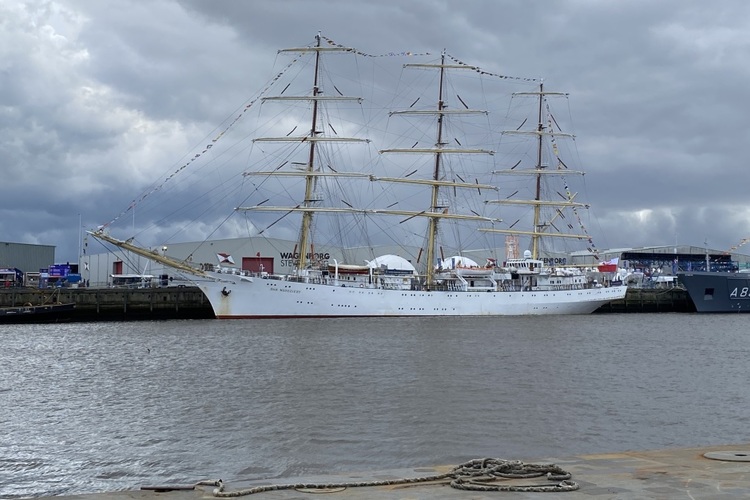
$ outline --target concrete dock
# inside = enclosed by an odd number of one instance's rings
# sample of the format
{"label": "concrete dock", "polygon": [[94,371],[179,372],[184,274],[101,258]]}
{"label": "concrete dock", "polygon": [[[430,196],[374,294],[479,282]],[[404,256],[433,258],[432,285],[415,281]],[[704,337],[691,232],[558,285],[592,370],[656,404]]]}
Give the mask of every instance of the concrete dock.
{"label": "concrete dock", "polygon": [[[503,498],[526,499],[574,498],[609,499],[727,499],[750,498],[750,444],[634,452],[624,452],[539,460],[533,464],[553,464],[571,475],[569,479],[539,477],[523,479],[496,478],[482,484],[490,491],[459,490],[450,485],[451,478],[435,479],[425,482],[402,482],[407,478],[428,478],[448,474],[456,465],[308,477],[269,481],[252,481],[224,484],[224,492],[216,492],[216,485],[146,485],[138,490],[58,497],[58,500],[123,500],[132,499],[155,500],[189,500],[207,498],[249,496],[260,499],[309,499],[325,497],[344,500],[467,499],[492,499]],[[533,490],[558,485],[568,486],[560,491],[546,492]],[[263,492],[271,485],[289,485],[284,489]],[[352,486],[357,483],[392,483],[374,486]]]}

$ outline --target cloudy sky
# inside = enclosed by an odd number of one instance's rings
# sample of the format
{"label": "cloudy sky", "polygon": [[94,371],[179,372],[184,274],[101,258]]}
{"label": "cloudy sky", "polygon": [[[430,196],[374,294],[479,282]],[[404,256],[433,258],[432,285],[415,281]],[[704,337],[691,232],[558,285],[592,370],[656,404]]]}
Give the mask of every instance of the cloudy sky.
{"label": "cloudy sky", "polygon": [[743,0],[570,0],[548,1],[492,0],[477,1],[425,0],[252,0],[0,0],[0,159],[3,176],[0,210],[0,241],[56,245],[56,261],[76,260],[81,226],[91,228],[115,218],[136,197],[180,165],[278,70],[278,48],[309,45],[319,29],[335,40],[373,54],[392,51],[437,52],[444,48],[460,59],[500,74],[543,78],[548,88],[569,92],[578,152],[587,174],[588,198],[598,223],[591,229],[600,248],[685,244],[728,250],[750,235],[749,174],[744,147],[750,143],[745,117],[750,73],[750,3]]}

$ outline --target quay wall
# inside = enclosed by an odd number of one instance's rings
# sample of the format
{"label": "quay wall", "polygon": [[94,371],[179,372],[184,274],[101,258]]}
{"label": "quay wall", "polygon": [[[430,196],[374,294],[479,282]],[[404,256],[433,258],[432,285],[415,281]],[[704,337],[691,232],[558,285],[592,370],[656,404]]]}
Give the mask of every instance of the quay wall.
{"label": "quay wall", "polygon": [[[187,286],[137,289],[117,288],[40,289],[22,288],[0,289],[0,307],[20,306],[26,304],[38,305],[47,302],[76,303],[76,308],[69,315],[68,321],[117,321],[140,320],[185,319],[209,319],[214,317],[210,304],[199,288]],[[695,308],[686,291],[680,288],[656,289],[645,289],[631,288],[624,299],[616,301],[601,307],[596,313],[695,312]]]}
{"label": "quay wall", "polygon": [[670,288],[628,288],[626,298],[614,301],[599,308],[595,313],[642,313],[665,312],[695,313],[696,309],[686,290],[678,287]]}
{"label": "quay wall", "polygon": [[201,290],[196,287],[168,287],[139,289],[117,288],[96,288],[35,289],[29,288],[14,288],[0,290],[0,307],[22,306],[26,304],[37,305],[50,302],[75,303],[75,309],[65,317],[69,321],[115,321],[177,319],[209,319],[214,317],[210,304]]}

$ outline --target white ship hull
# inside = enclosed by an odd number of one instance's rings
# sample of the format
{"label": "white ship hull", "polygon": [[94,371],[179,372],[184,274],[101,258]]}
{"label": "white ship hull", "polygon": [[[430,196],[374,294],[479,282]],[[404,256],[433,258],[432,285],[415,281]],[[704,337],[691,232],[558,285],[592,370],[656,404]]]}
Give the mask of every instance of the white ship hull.
{"label": "white ship hull", "polygon": [[426,316],[502,316],[590,314],[603,305],[625,297],[626,287],[620,286],[584,289],[507,292],[503,291],[475,292],[392,290],[373,288],[314,284],[291,281],[242,277],[222,274],[219,282],[204,281],[197,283],[210,302],[218,319],[313,317]]}

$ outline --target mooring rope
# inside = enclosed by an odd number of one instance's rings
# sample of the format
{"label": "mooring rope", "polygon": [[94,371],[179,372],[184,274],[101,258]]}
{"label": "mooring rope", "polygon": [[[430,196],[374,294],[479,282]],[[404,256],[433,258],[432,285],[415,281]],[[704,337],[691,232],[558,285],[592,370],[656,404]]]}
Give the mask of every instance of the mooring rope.
{"label": "mooring rope", "polygon": [[[354,482],[324,483],[296,483],[254,486],[250,488],[233,491],[225,491],[225,485],[222,480],[201,481],[195,485],[218,486],[213,491],[214,497],[237,497],[272,491],[287,490],[338,490],[346,488],[388,486],[442,481],[457,489],[473,491],[536,492],[563,492],[579,490],[579,485],[571,479],[571,474],[553,464],[527,464],[520,461],[489,458],[471,460],[455,467],[448,473],[422,477]],[[514,485],[492,483],[498,479],[527,479],[544,476],[547,480],[558,482],[554,484]]]}

